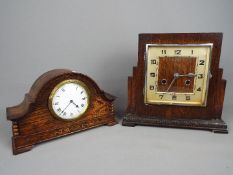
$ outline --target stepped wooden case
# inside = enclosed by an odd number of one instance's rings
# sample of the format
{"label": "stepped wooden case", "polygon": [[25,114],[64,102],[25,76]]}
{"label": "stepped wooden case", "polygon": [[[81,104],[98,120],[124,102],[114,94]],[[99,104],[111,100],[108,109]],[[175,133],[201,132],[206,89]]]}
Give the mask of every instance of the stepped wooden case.
{"label": "stepped wooden case", "polygon": [[[31,150],[34,145],[46,141],[56,138],[92,128],[102,125],[107,125],[111,126],[116,124],[115,115],[113,104],[115,97],[101,90],[98,86],[92,79],[85,75],[68,70],[62,69],[57,69],[48,72],[39,77],[35,82],[28,93],[26,94],[23,102],[17,106],[7,108],[7,119],[12,121],[12,128],[13,136],[12,138],[13,154],[17,154]],[[69,81],[67,80],[72,80],[72,82],[82,82],[88,90],[89,99],[87,109],[83,110],[83,114],[77,117],[68,120],[60,118],[53,113],[49,108],[50,98],[53,90],[59,83]]]}
{"label": "stepped wooden case", "polygon": [[[126,126],[144,125],[155,126],[188,128],[209,130],[216,132],[227,133],[227,126],[221,118],[226,84],[226,80],[222,79],[223,69],[219,68],[220,57],[223,33],[172,33],[170,34],[139,34],[138,59],[137,67],[133,67],[133,76],[128,78],[128,105],[122,124]],[[206,59],[202,60],[201,53],[205,53]],[[195,56],[194,51],[200,54]],[[206,66],[203,68],[205,62]]]}

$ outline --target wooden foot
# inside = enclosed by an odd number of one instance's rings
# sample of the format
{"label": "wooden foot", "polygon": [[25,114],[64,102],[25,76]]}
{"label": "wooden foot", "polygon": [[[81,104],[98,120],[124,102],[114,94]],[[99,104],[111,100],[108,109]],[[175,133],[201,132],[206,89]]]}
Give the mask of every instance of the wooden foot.
{"label": "wooden foot", "polygon": [[224,134],[228,134],[228,130],[226,129],[213,129],[212,132],[215,133]]}
{"label": "wooden foot", "polygon": [[13,151],[13,155],[15,155],[25,152],[29,151],[35,146],[32,145],[19,148],[16,147],[14,142],[14,138],[12,138],[12,145]]}
{"label": "wooden foot", "polygon": [[123,119],[122,124],[124,126],[135,127],[137,125],[134,123],[128,122],[128,121]]}
{"label": "wooden foot", "polygon": [[113,126],[117,124],[118,123],[114,120],[115,121],[109,121],[111,122],[107,123],[107,126]]}

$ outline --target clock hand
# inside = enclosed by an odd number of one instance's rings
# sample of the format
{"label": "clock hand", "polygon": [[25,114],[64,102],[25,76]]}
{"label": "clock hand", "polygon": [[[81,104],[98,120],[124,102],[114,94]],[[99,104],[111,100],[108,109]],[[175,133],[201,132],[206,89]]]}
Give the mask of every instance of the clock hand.
{"label": "clock hand", "polygon": [[178,77],[191,77],[189,78],[194,77],[198,75],[193,73],[187,73],[189,74],[185,74],[181,75],[183,74],[178,74]]}
{"label": "clock hand", "polygon": [[182,74],[184,75],[178,73],[174,73],[174,77],[171,83],[166,91],[167,93],[175,82],[177,78],[178,79],[180,77],[191,77],[189,78],[197,76],[197,74],[190,73],[186,74]]}
{"label": "clock hand", "polygon": [[73,101],[71,99],[69,103],[64,109],[65,110],[62,110],[60,114],[64,113],[64,112]]}
{"label": "clock hand", "polygon": [[80,107],[75,103],[73,101],[73,99],[71,103],[73,104],[78,108]]}
{"label": "clock hand", "polygon": [[174,73],[174,77],[172,81],[166,91],[167,93],[175,82],[177,78],[178,79],[180,74],[178,73]]}

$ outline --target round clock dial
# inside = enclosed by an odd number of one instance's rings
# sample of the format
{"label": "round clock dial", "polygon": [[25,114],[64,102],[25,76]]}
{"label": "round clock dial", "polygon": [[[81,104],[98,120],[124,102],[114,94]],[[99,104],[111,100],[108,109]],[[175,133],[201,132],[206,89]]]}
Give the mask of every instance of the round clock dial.
{"label": "round clock dial", "polygon": [[57,85],[53,90],[50,95],[49,100],[49,108],[53,115],[59,118],[67,120],[77,119],[78,118],[83,114],[85,113],[89,105],[89,99],[88,90],[85,84],[82,82],[78,80],[65,80]]}
{"label": "round clock dial", "polygon": [[210,61],[211,55],[212,44],[182,45],[174,45],[164,44],[160,45],[152,44],[147,44],[147,61],[146,63],[147,67],[145,89],[145,103],[152,104],[182,105],[205,106],[207,97],[208,89]]}

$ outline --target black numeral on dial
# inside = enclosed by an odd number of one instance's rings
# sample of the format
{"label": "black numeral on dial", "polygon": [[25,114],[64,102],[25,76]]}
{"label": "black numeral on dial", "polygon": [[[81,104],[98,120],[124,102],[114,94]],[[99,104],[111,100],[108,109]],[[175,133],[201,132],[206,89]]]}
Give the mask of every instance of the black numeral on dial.
{"label": "black numeral on dial", "polygon": [[152,61],[151,59],[151,64],[156,64],[156,60],[154,58]]}
{"label": "black numeral on dial", "polygon": [[154,90],[154,86],[152,85],[150,85],[150,90]]}
{"label": "black numeral on dial", "polygon": [[155,73],[150,73],[151,78],[152,77],[155,77]]}
{"label": "black numeral on dial", "polygon": [[197,90],[197,91],[201,91],[201,87],[200,86]]}
{"label": "black numeral on dial", "polygon": [[181,55],[181,50],[175,50],[175,54],[177,55]]}
{"label": "black numeral on dial", "polygon": [[205,61],[206,60],[199,60],[199,65],[204,65]]}
{"label": "black numeral on dial", "polygon": [[198,74],[198,79],[202,79],[204,76],[203,74]]}
{"label": "black numeral on dial", "polygon": [[164,96],[165,95],[159,95],[159,96],[161,100]]}

